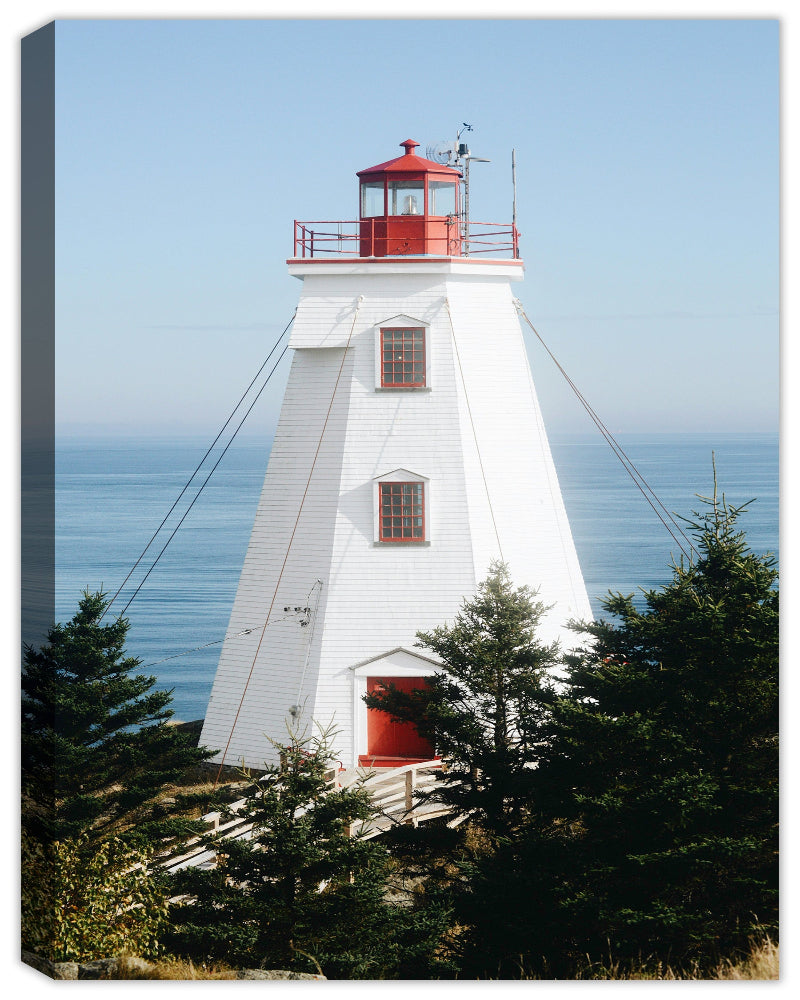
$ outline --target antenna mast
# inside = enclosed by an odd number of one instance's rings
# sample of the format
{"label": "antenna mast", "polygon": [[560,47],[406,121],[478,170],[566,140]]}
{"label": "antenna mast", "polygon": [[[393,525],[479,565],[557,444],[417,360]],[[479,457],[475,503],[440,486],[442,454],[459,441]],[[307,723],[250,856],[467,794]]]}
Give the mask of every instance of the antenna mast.
{"label": "antenna mast", "polygon": [[455,141],[452,145],[444,141],[427,147],[428,158],[461,170],[463,175],[463,189],[464,193],[462,210],[460,214],[461,222],[461,236],[464,256],[469,256],[470,198],[470,161],[483,162],[491,162],[490,160],[472,155],[467,144],[460,141],[464,131],[472,131],[472,125],[463,122],[461,128],[458,129]]}
{"label": "antenna mast", "polygon": [[477,157],[472,155],[467,145],[460,143],[460,138],[463,132],[472,130],[472,126],[466,123],[462,123],[462,128],[458,131],[455,144],[456,162],[464,164],[464,199],[463,222],[463,250],[464,256],[469,256],[469,232],[470,216],[469,211],[470,165],[471,161],[482,162],[492,162],[488,159]]}
{"label": "antenna mast", "polygon": [[512,185],[513,191],[512,214],[512,224],[515,230],[516,228],[517,211],[516,202],[516,167],[515,148],[512,148]]}

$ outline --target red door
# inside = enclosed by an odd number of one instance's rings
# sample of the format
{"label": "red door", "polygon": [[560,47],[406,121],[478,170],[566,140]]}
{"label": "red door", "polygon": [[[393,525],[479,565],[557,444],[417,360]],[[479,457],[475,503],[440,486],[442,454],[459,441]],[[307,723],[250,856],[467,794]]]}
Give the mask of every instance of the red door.
{"label": "red door", "polygon": [[[409,722],[396,722],[386,713],[376,709],[367,709],[367,721],[368,753],[359,758],[361,764],[383,766],[397,766],[406,763],[433,759],[435,753],[433,744],[419,734],[415,725]],[[428,681],[423,677],[394,677],[390,678],[367,678],[367,693],[380,692],[388,682],[392,684],[399,690],[408,691],[424,688]]]}

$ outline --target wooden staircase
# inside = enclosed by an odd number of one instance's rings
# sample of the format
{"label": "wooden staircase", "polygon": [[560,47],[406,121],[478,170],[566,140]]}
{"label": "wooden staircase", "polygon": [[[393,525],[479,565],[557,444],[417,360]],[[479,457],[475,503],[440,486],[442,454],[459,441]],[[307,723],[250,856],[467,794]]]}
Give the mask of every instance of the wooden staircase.
{"label": "wooden staircase", "polygon": [[[362,781],[371,794],[377,813],[373,820],[356,822],[350,829],[350,836],[377,837],[398,824],[410,824],[415,826],[450,813],[450,809],[440,803],[425,801],[423,796],[436,784],[436,773],[442,769],[442,761],[438,759],[412,763],[390,768],[381,767],[342,769],[330,773],[329,787],[331,791],[353,786]],[[252,840],[254,823],[245,815],[237,815],[249,801],[242,797],[227,808],[234,816],[223,821],[223,814],[218,811],[208,813],[201,818],[208,826],[207,834],[215,834],[224,840]],[[159,865],[169,873],[188,867],[213,868],[216,864],[216,851],[206,846],[199,836],[182,845],[180,853],[164,858]],[[455,816],[447,825],[456,827],[466,816]]]}

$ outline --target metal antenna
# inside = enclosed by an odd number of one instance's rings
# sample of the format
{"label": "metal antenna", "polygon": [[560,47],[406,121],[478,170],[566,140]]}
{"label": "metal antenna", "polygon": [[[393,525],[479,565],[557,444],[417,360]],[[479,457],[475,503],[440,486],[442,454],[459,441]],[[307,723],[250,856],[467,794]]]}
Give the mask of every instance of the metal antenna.
{"label": "metal antenna", "polygon": [[464,177],[465,202],[464,213],[464,255],[469,256],[469,222],[470,218],[469,209],[469,191],[470,183],[469,179],[470,165],[470,161],[481,162],[492,162],[488,159],[473,156],[468,152],[463,158],[465,166]]}
{"label": "metal antenna", "polygon": [[454,145],[455,161],[456,165],[463,163],[464,187],[463,230],[462,236],[463,244],[463,252],[465,256],[469,256],[469,192],[470,182],[469,178],[471,161],[480,162],[491,162],[490,160],[472,155],[467,144],[459,142],[464,131],[473,131],[472,125],[463,122],[461,127],[457,132],[456,140]]}
{"label": "metal antenna", "polygon": [[454,147],[455,149],[456,160],[460,159],[464,156],[469,154],[469,150],[466,144],[460,144],[461,135],[466,131],[473,131],[472,126],[466,123],[462,123],[462,127],[458,130]]}
{"label": "metal antenna", "polygon": [[512,224],[515,230],[516,228],[517,211],[516,202],[516,195],[517,191],[516,186],[516,167],[515,148],[512,148],[512,187],[513,191],[512,214]]}

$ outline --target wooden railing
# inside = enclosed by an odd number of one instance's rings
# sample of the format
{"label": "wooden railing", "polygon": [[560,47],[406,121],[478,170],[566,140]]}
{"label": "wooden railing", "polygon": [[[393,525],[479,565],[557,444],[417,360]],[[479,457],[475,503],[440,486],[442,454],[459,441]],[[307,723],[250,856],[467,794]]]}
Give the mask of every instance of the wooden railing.
{"label": "wooden railing", "polygon": [[357,768],[340,788],[365,779],[365,787],[370,793],[377,812],[375,818],[355,825],[351,830],[352,835],[359,834],[369,838],[380,835],[395,824],[411,824],[416,826],[420,823],[448,813],[449,809],[441,804],[427,800],[426,793],[432,790],[436,782],[436,773],[442,770],[441,759],[404,765],[390,769],[378,768]]}
{"label": "wooden railing", "polygon": [[[361,781],[370,793],[376,809],[376,815],[373,819],[356,823],[350,829],[350,835],[372,838],[399,824],[418,824],[447,814],[451,811],[443,804],[427,800],[426,795],[436,783],[436,772],[443,770],[441,759],[388,768],[362,768],[329,772],[328,781],[331,791],[353,786]],[[223,840],[248,840],[252,838],[254,823],[247,815],[237,815],[250,800],[242,797],[227,807],[225,812],[233,815],[226,819],[221,811],[209,812],[200,818],[209,826],[205,835],[214,835]],[[160,867],[171,873],[186,867],[213,867],[216,863],[216,851],[205,843],[203,836],[197,836],[182,845],[180,851],[161,860]],[[455,816],[449,825],[457,825],[464,817]]]}

